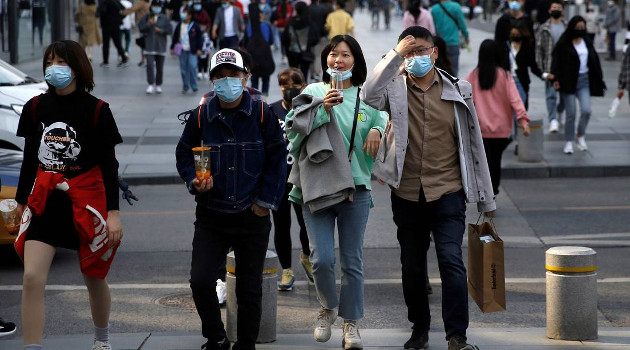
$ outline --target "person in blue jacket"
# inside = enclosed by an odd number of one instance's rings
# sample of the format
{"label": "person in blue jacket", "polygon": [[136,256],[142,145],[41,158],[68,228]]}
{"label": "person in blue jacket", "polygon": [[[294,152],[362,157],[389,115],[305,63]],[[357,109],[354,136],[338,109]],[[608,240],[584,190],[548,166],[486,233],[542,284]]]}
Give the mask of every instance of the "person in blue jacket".
{"label": "person in blue jacket", "polygon": [[186,7],[179,13],[182,21],[177,24],[173,33],[171,48],[171,55],[175,54],[179,56],[181,75],[183,83],[182,93],[185,94],[190,87],[194,93],[198,90],[197,83],[198,57],[202,54],[203,40],[203,33],[200,26],[193,21],[193,9],[190,7]]}
{"label": "person in blue jacket", "polygon": [[[238,279],[236,283],[238,340],[232,349],[243,350],[254,350],[261,318],[262,275],[271,227],[270,210],[277,210],[284,193],[286,181],[287,154],[285,141],[278,119],[264,101],[253,100],[245,89],[248,76],[241,54],[231,49],[222,49],[211,58],[210,78],[215,86],[215,95],[191,113],[176,149],[177,170],[197,202],[190,283],[195,304],[202,323],[202,335],[209,340],[203,348],[224,350],[230,347],[221,318],[219,303],[215,291],[217,272],[225,263],[225,257],[230,246],[234,250],[238,272]],[[200,181],[196,176],[192,148],[202,145],[211,146],[209,163],[211,176]]]}

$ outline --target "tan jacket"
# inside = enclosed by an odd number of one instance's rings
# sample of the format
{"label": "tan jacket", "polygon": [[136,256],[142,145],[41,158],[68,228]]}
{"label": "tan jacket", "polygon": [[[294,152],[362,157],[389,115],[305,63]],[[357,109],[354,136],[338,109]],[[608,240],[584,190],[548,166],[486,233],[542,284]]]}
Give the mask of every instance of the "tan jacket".
{"label": "tan jacket", "polygon": [[135,13],[135,19],[136,25],[137,25],[142,17],[146,14],[150,12],[150,8],[151,6],[150,1],[140,0],[136,0],[131,8],[125,10],[121,13],[125,16],[131,14],[131,13]]}
{"label": "tan jacket", "polygon": [[99,45],[103,42],[100,34],[98,18],[96,16],[97,4],[88,5],[82,2],[75,13],[75,19],[78,25],[82,28],[83,32],[79,36],[79,44],[83,47],[97,45]]}

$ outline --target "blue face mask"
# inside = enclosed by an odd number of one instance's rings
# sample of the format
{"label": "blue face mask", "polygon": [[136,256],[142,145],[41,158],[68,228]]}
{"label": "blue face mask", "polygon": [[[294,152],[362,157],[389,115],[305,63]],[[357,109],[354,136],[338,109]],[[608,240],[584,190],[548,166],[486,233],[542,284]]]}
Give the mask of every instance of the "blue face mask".
{"label": "blue face mask", "polygon": [[230,5],[228,3],[224,3],[220,5],[222,6],[221,7],[224,9],[225,9]]}
{"label": "blue face mask", "polygon": [[185,21],[187,18],[187,13],[185,12],[180,12],[180,17],[182,21]]}
{"label": "blue face mask", "polygon": [[214,80],[213,81],[215,92],[221,101],[229,103],[236,101],[243,92],[242,78],[227,77]]}
{"label": "blue face mask", "polygon": [[151,6],[151,9],[154,14],[158,14],[161,13],[162,9],[162,7],[160,6]]}
{"label": "blue face mask", "polygon": [[[351,78],[352,76],[352,68],[348,69],[350,70],[342,71],[340,71],[340,72],[342,76],[342,80],[346,80]],[[330,75],[332,75],[333,70],[331,68],[327,68],[326,72]]]}
{"label": "blue face mask", "polygon": [[510,10],[515,11],[515,12],[520,10],[521,8],[521,6],[520,2],[516,1],[511,1],[510,0],[509,5]]}
{"label": "blue face mask", "polygon": [[408,73],[414,76],[419,77],[423,77],[428,74],[433,67],[431,60],[431,54],[428,55],[418,56],[411,59],[405,59],[405,68]]}
{"label": "blue face mask", "polygon": [[195,4],[193,7],[194,10],[197,11],[201,11],[202,7],[202,5],[200,4]]}
{"label": "blue face mask", "polygon": [[69,86],[73,80],[70,66],[50,65],[45,71],[45,80],[54,87],[58,89],[63,89]]}
{"label": "blue face mask", "polygon": [[187,4],[188,7],[192,7],[193,5],[193,1],[188,1]]}

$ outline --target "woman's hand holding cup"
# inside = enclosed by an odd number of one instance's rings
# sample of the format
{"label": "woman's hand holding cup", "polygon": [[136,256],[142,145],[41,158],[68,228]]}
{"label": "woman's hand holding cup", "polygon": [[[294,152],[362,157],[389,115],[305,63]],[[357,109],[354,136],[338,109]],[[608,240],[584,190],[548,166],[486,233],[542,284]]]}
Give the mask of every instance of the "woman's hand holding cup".
{"label": "woman's hand holding cup", "polygon": [[341,103],[342,101],[341,93],[338,90],[334,89],[330,89],[326,94],[324,97],[324,107],[327,112],[331,111],[333,106],[335,106]]}
{"label": "woman's hand holding cup", "polygon": [[198,178],[192,179],[192,183],[197,192],[201,193],[209,191],[213,186],[213,178],[211,175],[208,179],[204,179],[200,182]]}

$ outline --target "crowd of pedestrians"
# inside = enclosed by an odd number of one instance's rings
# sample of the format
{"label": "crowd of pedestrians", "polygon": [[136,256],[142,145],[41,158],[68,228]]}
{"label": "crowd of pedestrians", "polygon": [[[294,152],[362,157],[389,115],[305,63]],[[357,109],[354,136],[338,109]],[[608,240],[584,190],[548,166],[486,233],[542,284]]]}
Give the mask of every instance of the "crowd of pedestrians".
{"label": "crowd of pedestrians", "polygon": [[[399,244],[404,298],[412,331],[404,349],[426,349],[431,321],[426,257],[432,237],[436,250],[442,285],[442,316],[449,350],[477,350],[467,339],[469,317],[466,272],[462,257],[466,203],[476,203],[478,212],[493,216],[500,184],[501,158],[518,125],[528,137],[529,72],[544,80],[550,132],[559,132],[559,114],[566,113],[564,154],[573,154],[573,144],[585,151],[591,96],[602,96],[605,89],[600,62],[588,33],[588,20],[578,15],[565,22],[561,0],[550,2],[544,23],[534,23],[521,0],[508,1],[508,9],[497,21],[493,40],[486,40],[479,46],[477,67],[463,80],[458,79],[460,49],[469,45],[469,34],[460,4],[450,0],[442,0],[427,9],[420,0],[410,1],[403,15],[403,31],[371,72],[355,34],[352,4],[338,0],[331,6],[315,1],[212,1],[139,0],[135,1],[83,0],[74,16],[82,29],[78,41],[58,41],[48,47],[43,58],[44,74],[50,90],[26,103],[17,132],[27,140],[16,199],[25,219],[15,245],[24,263],[22,318],[25,350],[42,349],[44,288],[56,246],[79,250],[82,274],[89,293],[95,336],[93,350],[109,350],[109,289],[105,278],[123,233],[118,214],[116,145],[122,141],[109,106],[90,94],[93,87],[92,48],[103,40],[103,66],[108,66],[109,40],[117,49],[120,67],[128,63],[131,27],[138,27],[137,43],[142,49],[140,65],[146,64],[147,94],[162,93],[164,63],[168,52],[179,57],[183,93],[199,90],[198,79],[210,79],[213,87],[190,112],[176,150],[176,168],[196,202],[190,284],[206,342],[201,349],[254,350],[261,319],[262,273],[273,217],[275,246],[283,272],[277,290],[292,291],[295,282],[291,248],[291,207],[299,223],[300,263],[316,289],[319,308],[313,335],[316,342],[328,342],[336,317],[343,317],[343,349],[363,349],[359,323],[363,316],[363,239],[372,201],[372,175],[391,189],[391,207]],[[225,264],[228,251],[234,250],[239,275],[236,284],[238,339],[233,346],[228,341],[219,309],[225,298]],[[282,98],[268,105],[266,100],[276,66],[271,49],[281,50],[289,66],[276,75]],[[618,94],[620,98],[630,79],[630,55],[625,52]],[[201,176],[196,166],[205,159],[192,151],[207,148],[211,176]],[[611,0],[604,27],[614,42],[615,0]],[[390,2],[368,3],[376,30],[380,11]],[[338,239],[341,289],[336,288],[335,231]],[[15,324],[0,320],[0,336],[15,332]],[[580,106],[580,119],[576,130],[577,102]],[[614,43],[608,57],[614,59]]]}

